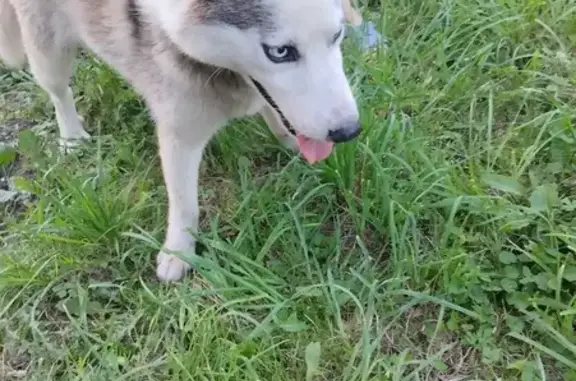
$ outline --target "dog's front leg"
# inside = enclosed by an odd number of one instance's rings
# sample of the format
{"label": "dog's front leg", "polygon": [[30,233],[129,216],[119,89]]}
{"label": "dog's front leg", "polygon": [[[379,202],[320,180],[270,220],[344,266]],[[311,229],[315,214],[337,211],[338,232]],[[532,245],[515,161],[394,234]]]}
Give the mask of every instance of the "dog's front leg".
{"label": "dog's front leg", "polygon": [[190,265],[171,253],[194,250],[195,246],[194,238],[191,233],[197,233],[199,216],[198,189],[199,169],[206,144],[218,128],[214,120],[206,121],[201,111],[193,112],[189,104],[187,110],[174,110],[170,113],[163,113],[158,119],[158,134],[161,163],[169,200],[167,230],[163,250],[157,255],[157,276],[160,280],[168,282],[180,280],[190,269]]}
{"label": "dog's front leg", "polygon": [[164,178],[167,189],[169,205],[168,210],[168,221],[164,249],[157,255],[157,277],[161,280],[166,282],[179,280],[189,271],[190,267],[187,263],[169,252],[178,252],[195,249],[193,237],[190,233],[196,233],[198,228],[199,209],[198,200],[198,183],[199,169],[206,141],[194,142],[183,140],[176,136],[162,133],[159,137],[160,153]]}

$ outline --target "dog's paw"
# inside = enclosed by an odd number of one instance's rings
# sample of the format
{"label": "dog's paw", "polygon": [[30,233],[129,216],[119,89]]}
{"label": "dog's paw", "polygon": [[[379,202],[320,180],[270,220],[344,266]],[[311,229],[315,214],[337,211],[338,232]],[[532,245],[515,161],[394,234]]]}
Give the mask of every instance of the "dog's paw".
{"label": "dog's paw", "polygon": [[163,252],[159,252],[157,258],[157,269],[156,273],[158,278],[159,279],[164,282],[172,282],[177,281],[183,278],[191,268],[189,264],[177,257]]}
{"label": "dog's paw", "polygon": [[81,144],[89,140],[91,136],[85,131],[81,130],[78,135],[79,136],[63,137],[59,138],[59,145],[60,153],[65,155],[73,153],[78,149]]}

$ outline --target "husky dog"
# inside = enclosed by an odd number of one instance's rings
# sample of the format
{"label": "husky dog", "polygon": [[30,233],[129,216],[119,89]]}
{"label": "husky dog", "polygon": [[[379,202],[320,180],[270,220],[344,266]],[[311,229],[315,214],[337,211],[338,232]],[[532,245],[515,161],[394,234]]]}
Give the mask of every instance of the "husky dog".
{"label": "husky dog", "polygon": [[190,270],[188,264],[171,253],[195,248],[191,232],[197,231],[199,214],[198,197],[198,174],[204,148],[212,136],[230,119],[260,113],[273,132],[287,145],[297,150],[311,163],[325,159],[330,153],[334,144],[353,140],[360,132],[358,109],[344,71],[340,46],[344,33],[345,21],[352,9],[348,0],[0,0],[0,55],[9,66],[22,67],[27,62],[38,84],[49,94],[54,106],[60,137],[66,143],[90,137],[81,124],[69,84],[76,48],[83,45],[117,70],[143,96],[156,124],[162,168],[169,198],[167,231],[162,251],[157,256],[157,277],[163,281],[178,281]]}

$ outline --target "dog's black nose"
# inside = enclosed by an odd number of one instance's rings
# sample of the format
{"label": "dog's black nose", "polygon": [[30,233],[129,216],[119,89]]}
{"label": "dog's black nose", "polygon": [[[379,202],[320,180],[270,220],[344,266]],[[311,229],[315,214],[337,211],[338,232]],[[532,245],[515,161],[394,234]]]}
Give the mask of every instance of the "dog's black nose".
{"label": "dog's black nose", "polygon": [[339,129],[335,130],[330,130],[328,134],[329,139],[335,143],[341,143],[351,141],[359,135],[361,131],[361,125],[356,121],[346,125]]}

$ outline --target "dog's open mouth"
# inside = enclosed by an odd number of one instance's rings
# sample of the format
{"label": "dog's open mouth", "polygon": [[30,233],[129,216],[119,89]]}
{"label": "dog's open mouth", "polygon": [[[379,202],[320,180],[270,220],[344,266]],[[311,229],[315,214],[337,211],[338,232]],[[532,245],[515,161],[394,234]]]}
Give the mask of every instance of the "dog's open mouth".
{"label": "dog's open mouth", "polygon": [[290,133],[296,137],[300,152],[305,159],[311,164],[324,160],[331,154],[334,143],[327,140],[319,140],[310,138],[302,134],[296,132],[296,131],[267,91],[259,82],[252,78],[251,80],[258,91],[266,101],[274,110],[278,115],[283,125]]}

